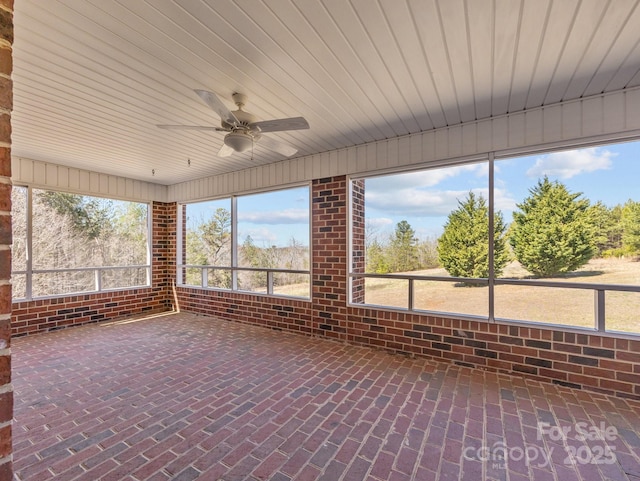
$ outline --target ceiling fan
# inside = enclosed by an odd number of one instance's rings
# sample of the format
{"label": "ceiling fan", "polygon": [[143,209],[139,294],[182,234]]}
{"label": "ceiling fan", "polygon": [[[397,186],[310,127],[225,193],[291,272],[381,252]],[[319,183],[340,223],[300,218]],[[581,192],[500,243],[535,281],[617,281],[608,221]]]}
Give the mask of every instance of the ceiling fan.
{"label": "ceiling fan", "polygon": [[236,111],[230,111],[214,93],[208,91],[195,89],[195,93],[212,109],[221,117],[221,127],[205,126],[173,125],[156,125],[160,128],[165,129],[200,130],[228,132],[224,139],[224,143],[217,155],[221,157],[228,157],[234,152],[244,152],[252,148],[258,141],[265,147],[288,157],[293,155],[298,151],[294,147],[262,135],[264,133],[293,130],[308,129],[310,124],[302,117],[298,117],[261,121],[257,121],[254,115],[242,110],[247,100],[247,96],[240,93],[233,93],[232,98],[237,107]]}

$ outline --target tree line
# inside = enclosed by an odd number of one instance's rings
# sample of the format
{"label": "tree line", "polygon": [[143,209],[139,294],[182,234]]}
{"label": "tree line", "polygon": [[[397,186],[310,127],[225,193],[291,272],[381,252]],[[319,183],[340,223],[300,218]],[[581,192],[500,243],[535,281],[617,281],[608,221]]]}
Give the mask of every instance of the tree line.
{"label": "tree line", "polygon": [[[573,193],[563,184],[545,177],[529,190],[529,196],[518,204],[511,223],[507,225],[500,210],[494,214],[494,271],[498,276],[513,258],[534,276],[547,277],[574,271],[595,257],[640,255],[640,203],[632,200],[609,208],[599,201],[593,204],[580,193]],[[33,266],[37,269],[122,265],[141,265],[147,263],[147,205],[114,201],[60,192],[33,191]],[[399,222],[390,236],[383,240],[370,225],[366,230],[366,271],[376,273],[405,272],[441,267],[455,277],[487,277],[489,272],[488,254],[489,212],[487,201],[480,195],[470,192],[448,216],[442,235],[437,238],[418,239],[415,231],[405,219]],[[231,212],[221,207],[209,219],[201,219],[186,231],[186,264],[197,265],[231,266]],[[309,270],[309,248],[292,237],[287,246],[258,246],[249,235],[238,247],[238,267]],[[93,282],[92,273],[78,273],[66,275],[41,275],[34,278],[34,294],[47,295],[78,290],[77,284]],[[26,227],[26,200],[16,188],[13,202],[14,270],[24,270]],[[109,271],[107,285],[137,285],[143,283],[144,271]],[[239,287],[252,290],[267,285],[265,272],[239,271]],[[217,269],[209,273],[209,285],[231,288],[231,270]],[[292,274],[277,274],[276,285],[295,284],[297,276]],[[187,272],[187,282],[199,284],[201,272],[196,269]],[[13,284],[17,292],[22,292],[24,280],[16,277]]]}
{"label": "tree line", "polygon": [[[34,189],[32,215],[32,265],[34,270],[113,266],[148,265],[148,209],[146,204],[116,201],[68,193],[38,190]],[[91,290],[95,287],[95,277],[92,271],[64,272],[34,274],[32,280],[32,292],[34,296],[42,296]],[[26,270],[27,213],[26,188],[14,188],[12,195],[13,271]],[[146,284],[146,270],[133,269],[104,270],[101,281],[104,288],[127,287]],[[25,294],[25,276],[14,276],[12,281],[17,297]]]}
{"label": "tree line", "polygon": [[[186,265],[204,265],[226,267],[232,267],[231,248],[232,235],[231,228],[231,213],[226,208],[218,208],[208,219],[200,218],[192,222],[186,233]],[[251,236],[247,235],[238,247],[238,267],[267,269],[309,270],[309,248],[292,236],[286,246],[267,245],[261,246],[257,245]],[[238,288],[248,290],[258,290],[266,287],[267,277],[264,271],[240,271],[237,276]],[[208,274],[207,285],[231,289],[232,280],[231,269],[209,269]],[[300,281],[299,275],[288,273],[276,273],[274,277],[274,285],[290,285]],[[193,285],[199,285],[201,281],[201,269],[186,269],[186,283]]]}
{"label": "tree line", "polygon": [[[501,274],[508,263],[515,259],[535,277],[550,277],[575,271],[594,257],[609,257],[636,256],[640,254],[640,202],[630,200],[610,208],[599,202],[593,204],[580,193],[571,192],[564,184],[544,177],[529,191],[529,195],[523,202],[518,204],[511,223],[507,225],[500,211],[495,212],[493,230],[494,271],[497,277]],[[380,241],[377,237],[367,242],[367,272],[380,273],[403,272],[441,267],[454,277],[489,277],[488,245],[489,231],[489,211],[486,199],[470,191],[448,216],[442,235],[436,239],[418,240],[413,229],[406,220],[401,221],[386,241]]]}

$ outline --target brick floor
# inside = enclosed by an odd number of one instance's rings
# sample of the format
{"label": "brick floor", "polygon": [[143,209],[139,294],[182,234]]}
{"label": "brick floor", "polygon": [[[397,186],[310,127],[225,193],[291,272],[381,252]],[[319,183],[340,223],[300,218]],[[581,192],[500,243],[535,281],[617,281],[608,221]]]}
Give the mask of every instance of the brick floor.
{"label": "brick floor", "polygon": [[188,314],[177,314],[105,325],[95,325],[13,340],[12,350],[15,397],[14,468],[18,480],[243,480],[300,481],[449,480],[640,480],[640,403],[423,359],[414,359],[363,348]]}

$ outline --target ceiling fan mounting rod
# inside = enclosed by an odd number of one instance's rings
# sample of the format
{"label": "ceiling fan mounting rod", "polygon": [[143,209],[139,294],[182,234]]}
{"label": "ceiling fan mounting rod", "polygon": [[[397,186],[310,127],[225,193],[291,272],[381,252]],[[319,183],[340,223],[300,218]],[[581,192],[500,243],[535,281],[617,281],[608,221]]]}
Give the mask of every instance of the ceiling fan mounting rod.
{"label": "ceiling fan mounting rod", "polygon": [[244,107],[247,102],[248,97],[244,94],[240,93],[236,92],[232,94],[232,97],[233,101],[240,111]]}

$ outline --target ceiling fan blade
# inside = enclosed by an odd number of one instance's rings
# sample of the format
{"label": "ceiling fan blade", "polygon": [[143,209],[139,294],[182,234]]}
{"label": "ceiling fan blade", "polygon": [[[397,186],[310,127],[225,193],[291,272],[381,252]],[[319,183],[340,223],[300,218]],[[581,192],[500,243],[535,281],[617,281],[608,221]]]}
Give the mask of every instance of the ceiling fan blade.
{"label": "ceiling fan blade", "polygon": [[161,129],[174,130],[189,130],[212,131],[222,131],[226,132],[229,130],[218,127],[206,126],[175,125],[167,124],[157,124],[156,126]]}
{"label": "ceiling fan blade", "polygon": [[223,143],[223,144],[217,155],[219,157],[227,157],[233,154],[234,150],[230,147],[227,145]]}
{"label": "ceiling fan blade", "polygon": [[287,157],[289,157],[297,153],[297,149],[287,144],[276,141],[271,138],[266,136],[262,136],[258,142],[258,144],[269,149],[277,152]]}
{"label": "ceiling fan blade", "polygon": [[278,119],[254,122],[250,124],[251,129],[256,128],[261,132],[269,132],[295,130],[309,129],[309,123],[302,117],[296,117],[292,118]]}
{"label": "ceiling fan blade", "polygon": [[219,115],[222,121],[232,125],[238,125],[239,123],[238,119],[235,116],[222,102],[214,93],[208,91],[195,89],[195,93],[211,108]]}

